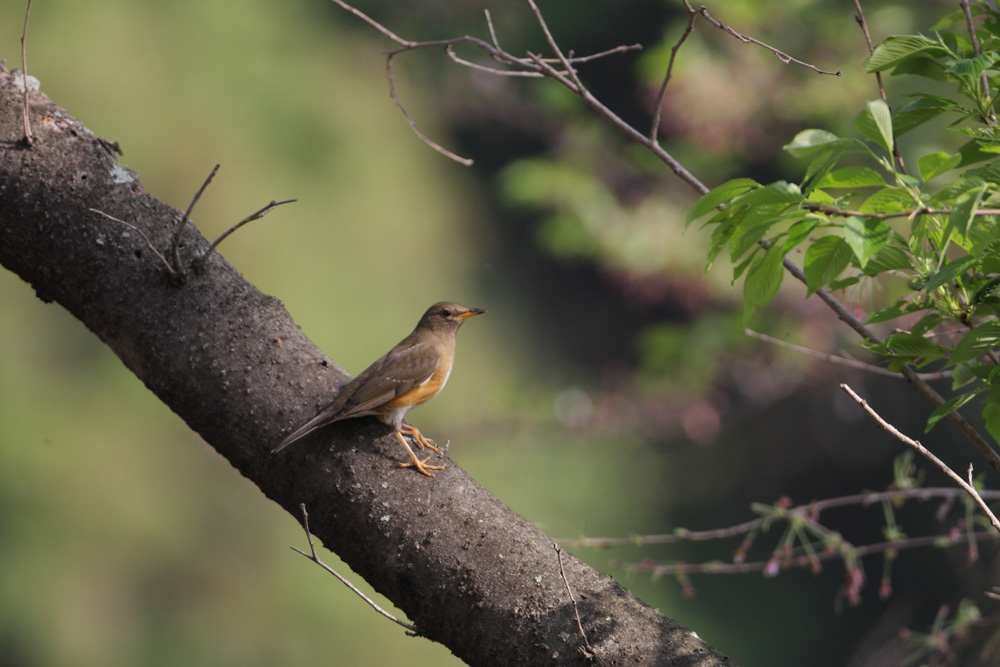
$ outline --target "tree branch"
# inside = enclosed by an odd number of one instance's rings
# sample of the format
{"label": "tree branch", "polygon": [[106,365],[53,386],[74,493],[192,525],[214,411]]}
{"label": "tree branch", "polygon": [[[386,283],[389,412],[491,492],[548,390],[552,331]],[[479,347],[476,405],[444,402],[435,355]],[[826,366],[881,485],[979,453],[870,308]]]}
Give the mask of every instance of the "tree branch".
{"label": "tree branch", "polygon": [[[273,458],[268,449],[315,412],[349,376],[303,335],[279,302],[251,285],[217,252],[182,284],[170,279],[157,254],[125,226],[91,212],[93,208],[135,226],[161,255],[169,255],[179,212],[144,192],[137,178],[122,183],[120,166],[92,133],[37,92],[30,110],[40,139],[30,149],[21,140],[19,97],[8,70],[0,68],[0,263],[32,285],[41,300],[58,302],[100,337],[155,394],[259,489],[297,518],[302,502],[310,507],[310,531],[409,617],[425,636],[444,645],[470,665],[580,664],[583,643],[566,589],[568,583],[578,598],[580,616],[597,665],[669,664],[704,667],[733,664],[688,629],[637,600],[613,580],[567,554],[562,559],[564,582],[549,538],[486,491],[453,462],[432,480],[394,466],[398,445],[389,427],[370,419],[351,420],[325,429],[303,441],[293,454]],[[210,243],[189,223],[180,241],[192,257],[204,254]]]}

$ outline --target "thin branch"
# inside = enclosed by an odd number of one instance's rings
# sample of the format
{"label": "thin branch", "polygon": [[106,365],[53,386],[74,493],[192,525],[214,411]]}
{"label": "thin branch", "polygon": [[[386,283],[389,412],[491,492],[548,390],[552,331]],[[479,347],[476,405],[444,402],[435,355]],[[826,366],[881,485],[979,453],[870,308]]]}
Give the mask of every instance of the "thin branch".
{"label": "thin branch", "polygon": [[[828,353],[821,352],[800,346],[745,328],[744,333],[749,337],[813,358],[883,376],[899,379],[904,379],[901,374],[873,364]],[[949,371],[931,373],[916,373],[923,381],[934,381],[952,377],[953,372]]]}
{"label": "thin branch", "polygon": [[141,229],[134,225],[97,209],[89,208],[90,211],[98,214],[106,218],[119,223],[137,232],[145,241],[148,247],[161,262],[165,267],[171,276],[177,275],[175,270],[165,256],[159,252],[147,235]]}
{"label": "thin branch", "polygon": [[[718,561],[702,563],[658,563],[648,560],[632,563],[623,561],[611,560],[610,565],[630,573],[650,573],[656,576],[693,573],[706,574],[741,574],[764,571],[771,561],[737,562],[733,563]],[[863,557],[880,553],[932,546],[955,542],[951,535],[930,535],[886,541],[879,543],[852,547],[852,553],[858,557]],[[843,554],[832,549],[815,552],[811,557],[817,561],[827,561],[841,558]],[[808,568],[812,566],[811,560],[806,558],[796,558],[787,563],[786,567]],[[970,539],[996,539],[996,534],[992,531],[976,531],[966,536]]]}
{"label": "thin branch", "polygon": [[526,0],[535,16],[536,20],[543,32],[550,47],[563,65],[570,79],[576,86],[578,91],[583,91],[584,87],[576,71],[561,50],[549,29],[535,1],[536,0]]}
{"label": "thin branch", "polygon": [[683,0],[688,12],[688,23],[681,36],[671,49],[671,54],[665,74],[656,98],[650,134],[650,140],[654,143],[658,142],[658,133],[661,120],[663,102],[665,98],[666,89],[672,77],[673,68],[680,48],[691,34],[698,14],[690,5],[687,0]]}
{"label": "thin branch", "polygon": [[[784,64],[795,64],[814,71],[819,74],[835,76],[842,76],[842,71],[829,71],[823,70],[809,63],[799,60],[780,50],[756,39],[738,32],[709,15],[708,10],[706,6],[699,6],[695,11],[711,24],[733,36],[745,43],[751,43],[759,46],[771,52]],[[692,7],[685,0],[685,4],[690,12]]]}
{"label": "thin branch", "polygon": [[375,610],[382,615],[415,634],[419,634],[417,627],[399,619],[386,611],[362,592],[348,580],[322,561],[317,554],[308,523],[308,515],[305,503],[301,503],[300,507],[303,517],[302,523],[310,549],[310,554],[292,546],[291,549],[311,560],[338,579],[342,583],[349,588]]}
{"label": "thin branch", "polygon": [[[875,213],[844,209],[807,202],[802,206],[805,210],[838,217],[860,217],[881,220],[887,220],[897,218],[910,218],[928,215],[950,215],[954,212],[950,209],[923,207],[906,211],[887,213]],[[994,208],[982,208],[971,212],[972,216],[1000,216],[1000,209]]]}
{"label": "thin branch", "polygon": [[193,210],[203,193],[213,179],[220,167],[217,163],[196,193],[180,220],[171,244],[171,255],[176,269],[179,274],[183,276],[179,254],[179,248],[181,236]]}
{"label": "thin branch", "polygon": [[475,163],[472,159],[462,157],[446,149],[423,133],[416,123],[408,113],[397,95],[394,82],[391,65],[394,52],[390,52],[387,56],[386,63],[386,71],[391,97],[413,130],[422,141],[435,151],[464,166],[469,167]]}
{"label": "thin branch", "polygon": [[[950,478],[972,498],[987,517],[996,531],[1000,534],[1000,522],[971,483],[965,481],[947,465],[920,443],[904,434],[887,422],[870,407],[868,403],[857,394],[846,383],[839,386],[882,428],[924,457]],[[971,482],[971,463],[969,469]]]}
{"label": "thin branch", "polygon": [[[663,545],[687,542],[701,542],[725,539],[745,534],[762,526],[765,516],[728,527],[697,531],[678,527],[670,533],[621,537],[583,537],[559,540],[563,544],[576,548],[609,548],[627,546]],[[963,489],[952,487],[905,488],[878,492],[868,492],[819,500],[790,508],[785,512],[788,517],[799,516],[814,516],[827,510],[855,506],[867,507],[878,503],[911,500],[927,501],[934,499],[952,500],[967,493]],[[979,495],[988,500],[1000,500],[1000,491],[982,491]]]}
{"label": "thin branch", "polygon": [[198,263],[205,261],[221,242],[244,225],[255,220],[260,219],[279,206],[297,201],[297,199],[288,199],[290,200],[272,201],[264,207],[253,213],[234,225],[222,234],[211,244],[209,248],[196,259]]}
{"label": "thin branch", "polygon": [[562,558],[562,548],[554,542],[553,546],[556,552],[560,574],[572,604],[577,625],[580,634],[588,651],[593,652],[593,648],[589,642],[588,638],[582,624],[577,602],[567,578],[564,570]]}
{"label": "thin branch", "polygon": [[35,138],[31,127],[29,115],[29,92],[28,73],[26,61],[26,39],[28,28],[32,0],[28,0],[21,39],[22,74],[23,92],[23,107],[22,112],[23,116],[24,138],[26,145],[31,146],[34,142]]}

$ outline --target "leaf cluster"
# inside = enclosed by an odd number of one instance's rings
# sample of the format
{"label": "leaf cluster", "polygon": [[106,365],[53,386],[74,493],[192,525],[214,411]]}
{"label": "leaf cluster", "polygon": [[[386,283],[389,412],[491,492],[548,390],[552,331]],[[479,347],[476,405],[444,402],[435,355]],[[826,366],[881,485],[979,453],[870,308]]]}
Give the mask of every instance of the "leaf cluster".
{"label": "leaf cluster", "polygon": [[[1000,369],[996,349],[1000,344],[1000,225],[1000,134],[993,102],[1000,85],[1000,11],[983,6],[975,10],[974,27],[969,28],[960,9],[933,26],[933,37],[916,34],[890,37],[876,47],[864,64],[868,72],[913,76],[924,83],[895,109],[879,98],[868,102],[855,119],[856,136],[839,136],[819,128],[802,131],[783,149],[806,165],[799,181],[763,184],[748,178],[732,179],[700,197],[688,214],[688,223],[701,219],[712,231],[708,254],[709,266],[725,250],[734,266],[733,281],[744,275],[745,316],[774,299],[782,282],[787,262],[800,259],[809,294],[872,284],[872,292],[887,295],[867,317],[869,323],[892,322],[899,330],[885,339],[866,340],[866,346],[883,357],[890,370],[936,364],[953,370],[955,396],[930,415],[928,429],[944,416],[975,399],[981,400],[987,427],[994,440],[1000,440]],[[939,117],[950,121],[939,133],[954,133],[963,141],[957,152],[926,152],[916,157],[917,175],[908,174],[898,147],[903,136]]]}

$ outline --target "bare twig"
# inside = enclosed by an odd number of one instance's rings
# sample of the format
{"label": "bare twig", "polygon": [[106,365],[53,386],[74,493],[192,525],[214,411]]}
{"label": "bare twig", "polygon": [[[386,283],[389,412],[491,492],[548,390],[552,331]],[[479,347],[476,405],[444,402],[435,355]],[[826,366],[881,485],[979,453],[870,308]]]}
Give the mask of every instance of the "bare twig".
{"label": "bare twig", "polygon": [[701,6],[696,9],[692,9],[691,5],[685,0],[685,4],[690,12],[695,12],[700,15],[708,22],[745,43],[751,43],[761,47],[771,52],[784,64],[795,64],[810,69],[819,74],[835,76],[841,76],[842,71],[829,71],[823,70],[813,65],[797,59],[778,49],[756,39],[740,33],[709,15],[707,7]]}
{"label": "bare twig", "polygon": [[[678,528],[669,533],[620,537],[583,537],[559,540],[563,544],[574,547],[607,548],[626,546],[662,545],[686,542],[701,542],[725,539],[746,534],[763,526],[765,516],[727,527],[700,531]],[[801,516],[814,516],[827,510],[854,506],[865,507],[885,502],[897,502],[907,500],[925,501],[939,499],[950,501],[967,493],[963,489],[952,487],[918,487],[877,492],[868,492],[819,500],[789,508],[785,513],[788,517]],[[979,494],[985,499],[1000,500],[1000,491],[983,491]]]}
{"label": "bare twig", "polygon": [[32,0],[28,0],[21,39],[22,75],[23,89],[23,107],[22,111],[23,115],[24,138],[26,145],[31,146],[34,142],[35,137],[31,128],[29,114],[29,92],[28,73],[26,61],[26,38],[28,27]]}
{"label": "bare twig", "polygon": [[171,276],[176,275],[175,271],[165,256],[157,250],[150,239],[141,229],[134,225],[97,209],[89,208],[90,211],[98,214],[106,218],[121,224],[137,232],[144,240],[149,248],[165,267]]}
{"label": "bare twig", "polygon": [[300,507],[303,517],[302,523],[310,549],[310,554],[292,546],[291,549],[311,560],[328,572],[349,588],[375,610],[382,615],[417,635],[418,631],[416,626],[400,620],[386,611],[362,592],[348,580],[322,561],[317,554],[308,523],[308,515],[305,503],[301,503]]}
{"label": "bare twig", "polygon": [[194,196],[188,207],[182,216],[179,222],[171,244],[171,255],[176,269],[179,274],[183,276],[184,272],[182,269],[179,254],[179,250],[180,240],[185,227],[190,218],[190,215],[203,193],[213,179],[220,167],[217,163]]}
{"label": "bare twig", "polygon": [[[666,576],[682,573],[717,574],[741,574],[764,571],[772,561],[723,562],[715,561],[700,563],[681,562],[677,563],[658,563],[648,560],[632,563],[623,561],[611,560],[611,565],[631,573],[650,573],[656,576]],[[951,544],[955,542],[952,535],[928,535],[851,547],[853,555],[861,557],[894,551]],[[820,561],[828,561],[843,557],[841,551],[816,551],[810,558]],[[812,566],[811,560],[806,558],[794,558],[785,563],[785,567],[807,568]],[[970,539],[997,539],[996,534],[992,531],[977,531],[965,536]]]}
{"label": "bare twig", "polygon": [[580,634],[588,651],[593,651],[593,648],[589,642],[588,638],[582,624],[577,602],[565,573],[562,560],[562,548],[554,542],[553,546],[556,552],[560,574],[572,604],[577,625]]}
{"label": "bare twig", "polygon": [[[971,483],[965,481],[947,465],[920,443],[904,434],[887,422],[870,407],[867,402],[856,393],[846,383],[839,386],[882,428],[924,457],[950,478],[972,498],[987,517],[994,528],[1000,534],[1000,522]],[[971,482],[971,463],[969,469]]]}
{"label": "bare twig", "polygon": [[392,52],[387,55],[386,62],[386,71],[391,97],[408,123],[421,140],[435,151],[464,166],[469,167],[475,162],[471,159],[462,157],[446,149],[442,146],[428,137],[418,126],[406,110],[396,93],[391,64],[392,64],[392,59],[396,52]]}
{"label": "bare twig", "polygon": [[272,200],[269,204],[248,216],[234,225],[222,234],[212,243],[208,249],[197,258],[196,262],[201,262],[205,261],[222,241],[241,227],[248,223],[261,218],[277,207],[286,204],[296,202],[296,198],[287,200],[277,201]]}
{"label": "bare twig", "polygon": [[698,14],[686,0],[685,5],[688,10],[688,23],[681,36],[671,49],[671,54],[665,74],[656,98],[650,134],[650,140],[657,143],[663,103],[667,87],[672,77],[673,68],[680,48],[691,34]]}
{"label": "bare twig", "polygon": [[[745,327],[744,333],[749,337],[817,359],[879,375],[893,378],[902,379],[901,374],[873,364],[832,354],[821,352],[789,343]],[[954,374],[950,371],[931,373],[917,373],[918,377],[925,381],[934,381],[949,378]]]}
{"label": "bare twig", "polygon": [[535,0],[527,0],[537,22],[542,30],[549,45],[562,64],[570,79],[579,91],[584,90],[584,86],[580,80],[576,71],[561,50],[549,29],[546,22],[537,5]]}

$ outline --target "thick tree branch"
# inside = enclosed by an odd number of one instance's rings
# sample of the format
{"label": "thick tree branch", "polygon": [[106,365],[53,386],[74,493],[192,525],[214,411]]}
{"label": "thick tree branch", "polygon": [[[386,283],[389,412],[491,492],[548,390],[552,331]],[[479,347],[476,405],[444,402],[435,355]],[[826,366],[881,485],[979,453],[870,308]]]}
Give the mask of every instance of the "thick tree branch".
{"label": "thick tree branch", "polygon": [[[144,192],[137,176],[119,166],[94,135],[38,92],[32,92],[30,113],[37,140],[29,149],[22,140],[20,97],[0,65],[0,263],[32,285],[42,300],[58,302],[97,334],[149,388],[243,474],[298,520],[300,503],[309,506],[312,533],[404,612],[424,636],[443,644],[471,665],[584,664],[584,643],[566,587],[573,590],[592,658],[585,664],[706,666],[732,664],[689,630],[639,601],[610,578],[566,554],[561,565],[548,537],[479,486],[452,462],[432,480],[394,466],[398,445],[389,428],[373,420],[353,420],[321,430],[284,455],[271,457],[268,449],[327,400],[348,377],[301,333],[278,300],[259,292],[216,252],[178,285],[145,242],[166,253],[177,230],[178,212]],[[187,224],[176,247],[187,266],[210,246],[193,224]],[[91,208],[128,223],[133,229],[93,212]]]}

